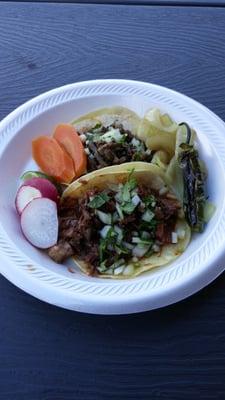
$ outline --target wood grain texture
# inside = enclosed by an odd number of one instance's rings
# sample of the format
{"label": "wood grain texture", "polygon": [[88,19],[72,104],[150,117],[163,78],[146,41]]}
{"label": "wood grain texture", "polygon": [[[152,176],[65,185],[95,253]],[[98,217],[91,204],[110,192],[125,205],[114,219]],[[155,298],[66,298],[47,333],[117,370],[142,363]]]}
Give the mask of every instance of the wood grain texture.
{"label": "wood grain texture", "polygon": [[[99,4],[132,5],[153,5],[160,6],[158,5],[169,6],[213,6],[211,7],[225,6],[225,0],[36,0],[36,2],[45,3],[69,3],[92,4]],[[23,2],[33,2],[33,0],[23,0]],[[21,2],[21,0],[15,0],[14,1]],[[13,1],[11,0],[8,1]]]}
{"label": "wood grain texture", "polygon": [[[225,279],[224,274],[212,284],[188,300],[164,309],[132,316],[107,317],[86,315],[67,311],[45,304],[22,292],[1,277],[0,282],[1,299],[0,306],[1,327],[0,332],[0,400],[122,400],[126,399],[155,400],[223,399],[225,395],[224,373],[225,369]],[[225,85],[225,70],[224,66],[225,48],[224,35],[225,9],[160,7],[86,6],[58,4],[26,4],[0,3],[0,118],[28,99],[51,88],[71,82],[97,78],[122,78],[137,79],[156,83],[170,87],[193,97],[203,103],[225,119],[224,89]]]}
{"label": "wood grain texture", "polygon": [[1,84],[0,97],[0,118],[28,99],[49,89],[71,82],[97,78],[127,78],[153,82],[170,87],[193,97],[207,106],[224,118],[224,90],[225,74],[224,61],[225,47],[224,36],[225,10],[213,8],[197,8],[110,6],[47,4],[27,4],[0,3],[0,80]]}

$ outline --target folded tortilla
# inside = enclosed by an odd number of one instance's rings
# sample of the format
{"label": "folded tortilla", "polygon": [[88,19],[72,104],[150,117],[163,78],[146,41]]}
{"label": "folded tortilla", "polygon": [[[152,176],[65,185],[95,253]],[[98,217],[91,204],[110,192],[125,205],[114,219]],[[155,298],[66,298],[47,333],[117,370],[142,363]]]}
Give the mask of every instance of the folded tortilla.
{"label": "folded tortilla", "polygon": [[[139,184],[143,184],[153,189],[158,191],[163,187],[168,186],[168,182],[162,169],[155,165],[142,162],[135,162],[131,163],[127,163],[116,166],[108,167],[93,172],[75,181],[64,191],[62,200],[67,197],[82,198],[86,192],[96,187],[100,191],[112,188],[116,184],[125,183],[131,171]],[[182,254],[190,242],[191,234],[189,226],[184,218],[178,218],[176,224],[175,230],[184,232],[183,238],[178,240],[177,244],[171,244],[163,245],[159,253],[155,253],[148,257],[143,257],[138,263],[130,262],[132,272],[125,275],[117,275],[98,273],[98,277],[118,279],[125,278],[131,278],[139,275],[144,272],[148,271],[153,268],[161,266],[173,262],[176,258]],[[82,260],[75,256],[74,260],[80,269],[88,275],[90,272],[90,266]],[[172,190],[169,191],[174,194]]]}

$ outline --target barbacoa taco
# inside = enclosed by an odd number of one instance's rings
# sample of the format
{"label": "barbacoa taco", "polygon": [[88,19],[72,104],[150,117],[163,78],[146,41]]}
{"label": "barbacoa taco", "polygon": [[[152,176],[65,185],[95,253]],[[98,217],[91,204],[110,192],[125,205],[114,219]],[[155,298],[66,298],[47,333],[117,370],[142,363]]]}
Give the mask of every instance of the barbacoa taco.
{"label": "barbacoa taco", "polygon": [[140,162],[135,162],[106,168],[90,173],[71,184],[64,192],[59,209],[59,236],[58,243],[47,251],[49,255],[54,261],[61,263],[68,257],[73,257],[80,269],[87,274],[94,276],[112,278],[128,278],[136,276],[155,267],[158,267],[171,262],[184,252],[190,240],[190,229],[185,220],[181,205],[167,184],[164,172],[156,165]]}

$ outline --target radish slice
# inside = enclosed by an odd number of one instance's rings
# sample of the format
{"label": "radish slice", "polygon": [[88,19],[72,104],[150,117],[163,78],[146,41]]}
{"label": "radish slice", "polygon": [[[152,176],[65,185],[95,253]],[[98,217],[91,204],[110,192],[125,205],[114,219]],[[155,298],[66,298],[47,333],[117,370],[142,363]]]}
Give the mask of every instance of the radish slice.
{"label": "radish slice", "polygon": [[28,204],[23,211],[21,217],[21,228],[24,235],[29,242],[36,247],[43,249],[46,249],[56,244],[58,236],[58,225],[57,208],[56,203],[49,199],[45,198],[37,198]]}
{"label": "radish slice", "polygon": [[17,211],[19,214],[20,215],[25,207],[26,207],[28,203],[32,201],[33,199],[42,197],[40,190],[31,186],[22,186],[18,189],[16,197],[15,204]]}
{"label": "radish slice", "polygon": [[58,192],[54,184],[47,179],[45,178],[37,177],[33,177],[35,178],[28,179],[24,182],[22,186],[31,186],[34,188],[38,189],[41,193],[42,197],[48,198],[56,202],[58,202],[59,196]]}

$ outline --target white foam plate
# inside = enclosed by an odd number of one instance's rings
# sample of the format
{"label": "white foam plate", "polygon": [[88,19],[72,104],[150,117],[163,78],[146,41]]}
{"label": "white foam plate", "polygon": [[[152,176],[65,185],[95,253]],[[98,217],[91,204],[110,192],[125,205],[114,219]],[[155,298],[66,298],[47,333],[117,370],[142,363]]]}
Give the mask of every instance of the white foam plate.
{"label": "white foam plate", "polygon": [[[14,111],[0,123],[0,208],[1,212],[0,223],[0,272],[13,283],[28,293],[44,301],[68,309],[97,314],[118,314],[133,313],[158,308],[178,301],[198,291],[217,277],[224,270],[225,234],[225,125],[216,115],[197,102],[183,95],[163,87],[141,82],[121,80],[97,80],[72,84],[49,91],[31,100]],[[18,218],[14,206],[14,200],[20,176],[26,169],[36,169],[31,157],[31,140],[41,134],[50,134],[57,123],[70,121],[78,116],[102,107],[109,107],[115,105],[126,106],[142,116],[149,107],[158,107],[163,111],[168,112],[177,122],[186,121],[197,131],[200,145],[201,156],[205,161],[209,171],[208,182],[208,194],[216,206],[216,212],[208,224],[203,234],[195,235],[184,254],[172,264],[153,270],[136,278],[120,281],[95,278],[86,276],[77,270],[72,274],[65,265],[57,265],[44,254],[30,245],[24,238],[21,232]]]}

